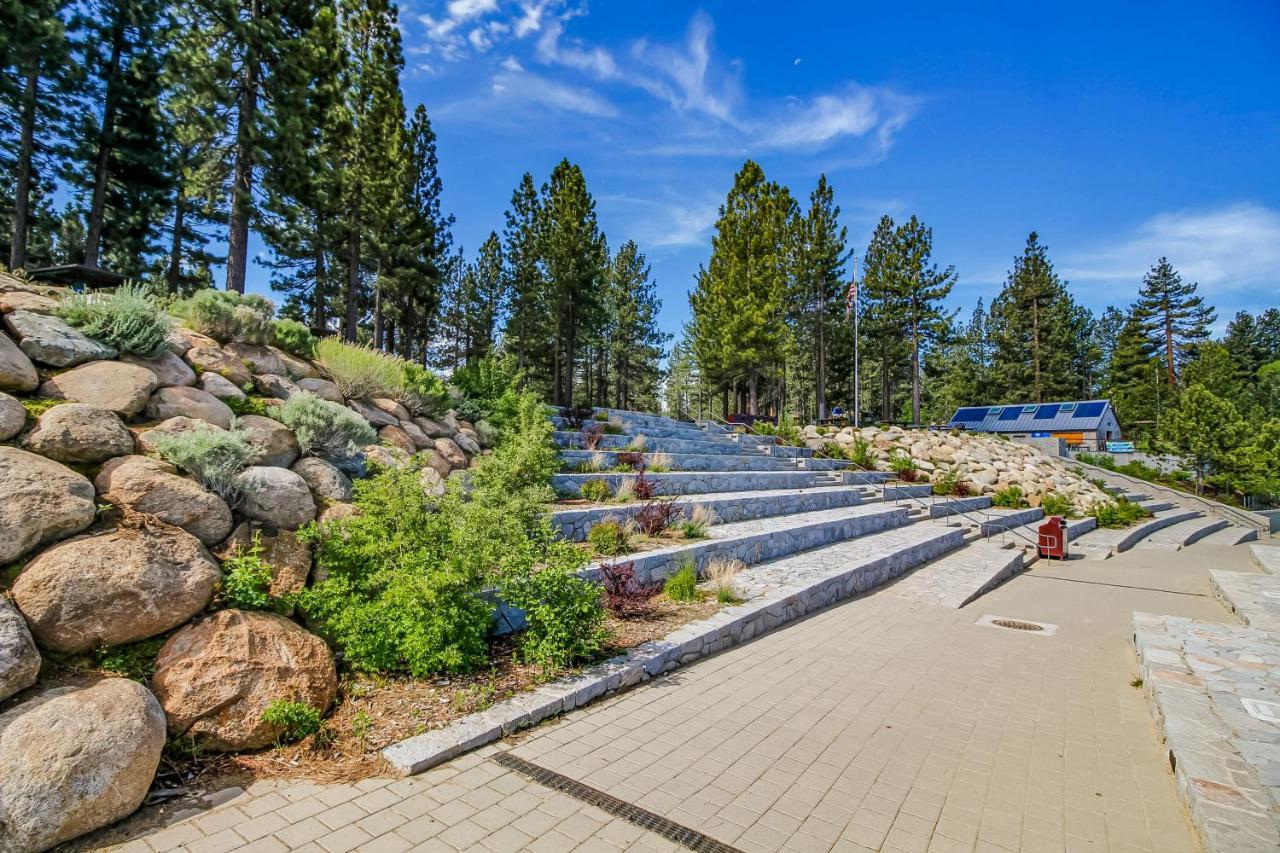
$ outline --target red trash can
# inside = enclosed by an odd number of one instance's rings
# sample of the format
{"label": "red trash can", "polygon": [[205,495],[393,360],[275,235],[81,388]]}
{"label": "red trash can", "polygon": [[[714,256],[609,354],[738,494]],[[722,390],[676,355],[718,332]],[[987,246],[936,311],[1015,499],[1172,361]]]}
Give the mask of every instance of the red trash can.
{"label": "red trash can", "polygon": [[1038,528],[1039,538],[1038,549],[1041,557],[1063,559],[1067,559],[1067,527],[1065,518],[1058,516],[1051,516]]}

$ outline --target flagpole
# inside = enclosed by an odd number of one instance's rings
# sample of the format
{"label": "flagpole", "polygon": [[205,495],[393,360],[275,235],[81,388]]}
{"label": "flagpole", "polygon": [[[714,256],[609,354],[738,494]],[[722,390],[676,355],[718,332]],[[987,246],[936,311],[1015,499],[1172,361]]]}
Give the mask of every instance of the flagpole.
{"label": "flagpole", "polygon": [[859,311],[857,285],[858,261],[854,254],[853,286],[854,296],[853,304],[854,330],[854,428],[861,428],[860,376],[859,361]]}

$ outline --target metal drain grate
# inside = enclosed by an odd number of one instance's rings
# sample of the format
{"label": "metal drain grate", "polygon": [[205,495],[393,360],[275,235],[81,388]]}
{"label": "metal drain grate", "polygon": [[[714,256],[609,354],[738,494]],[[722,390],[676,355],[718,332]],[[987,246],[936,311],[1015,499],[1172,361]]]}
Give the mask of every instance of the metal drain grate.
{"label": "metal drain grate", "polygon": [[742,853],[738,849],[640,807],[633,805],[578,781],[520,758],[508,752],[500,752],[491,758],[495,763],[514,771],[544,786],[567,794],[581,801],[597,807],[614,816],[653,832],[688,849],[702,853]]}
{"label": "metal drain grate", "polygon": [[1012,619],[998,619],[991,620],[991,624],[1008,629],[1024,631],[1043,631],[1044,627],[1038,624]]}

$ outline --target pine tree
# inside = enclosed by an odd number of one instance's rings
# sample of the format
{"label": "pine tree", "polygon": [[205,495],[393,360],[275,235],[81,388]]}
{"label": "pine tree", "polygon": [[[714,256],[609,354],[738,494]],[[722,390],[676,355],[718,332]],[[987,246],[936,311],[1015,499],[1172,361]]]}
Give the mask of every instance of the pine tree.
{"label": "pine tree", "polygon": [[656,410],[663,347],[669,337],[658,329],[657,316],[662,304],[650,275],[650,266],[634,241],[628,241],[620,247],[610,266],[607,280],[605,342],[608,372],[613,386],[613,407],[624,409]]}
{"label": "pine tree", "polygon": [[1210,472],[1224,468],[1244,437],[1244,423],[1233,405],[1210,392],[1202,386],[1193,384],[1187,387],[1180,396],[1176,407],[1169,411],[1160,426],[1160,442],[1170,451],[1182,457],[1195,473],[1197,482],[1197,494],[1202,488],[1204,479]]}
{"label": "pine tree", "polygon": [[467,266],[463,272],[461,313],[464,327],[464,361],[469,365],[485,357],[495,345],[498,328],[507,302],[501,243],[496,232],[491,232],[481,247],[476,262]]}
{"label": "pine tree", "polygon": [[992,403],[989,390],[990,346],[987,336],[987,314],[980,298],[966,326],[947,341],[940,354],[940,377],[930,416],[936,422],[948,418],[960,407]]}
{"label": "pine tree", "polygon": [[806,368],[811,365],[815,408],[818,419],[827,417],[827,382],[834,329],[843,315],[844,265],[848,258],[847,229],[839,224],[840,208],[835,204],[833,191],[823,173],[810,197],[810,207],[803,217],[796,216],[794,288],[792,322],[812,346],[804,349]]}
{"label": "pine tree", "polygon": [[538,231],[541,205],[532,176],[526,172],[512,195],[511,206],[505,214],[505,227],[503,232],[506,287],[510,297],[510,314],[503,334],[504,348],[514,355],[529,384],[549,393],[552,377],[550,296],[547,279],[541,264]]}
{"label": "pine tree", "polygon": [[1102,391],[1111,399],[1121,422],[1128,434],[1139,437],[1153,432],[1152,428],[1158,425],[1160,417],[1160,372],[1158,360],[1140,321],[1131,315],[1126,321],[1118,337],[1106,370],[1107,384]]}
{"label": "pine tree", "polygon": [[954,285],[956,276],[953,266],[941,271],[932,262],[932,232],[914,216],[896,230],[894,242],[898,259],[892,267],[899,279],[896,288],[902,295],[903,314],[901,320],[908,334],[911,376],[911,415],[913,424],[920,424],[921,403],[922,359],[939,340],[945,339],[950,327],[951,318],[940,305]]}
{"label": "pine tree", "polygon": [[864,272],[859,293],[861,318],[861,330],[866,342],[864,353],[869,356],[871,372],[879,377],[878,390],[880,417],[883,422],[895,420],[898,388],[904,380],[908,380],[908,337],[903,318],[906,312],[906,300],[901,288],[903,279],[897,267],[901,260],[896,247],[896,230],[893,220],[886,215],[881,218],[874,231],[865,255]]}
{"label": "pine tree", "polygon": [[1150,339],[1158,345],[1163,356],[1169,391],[1174,391],[1177,386],[1177,374],[1192,355],[1196,346],[1209,338],[1209,326],[1216,320],[1216,313],[1196,294],[1197,284],[1185,283],[1166,258],[1161,257],[1144,278],[1133,310]]}

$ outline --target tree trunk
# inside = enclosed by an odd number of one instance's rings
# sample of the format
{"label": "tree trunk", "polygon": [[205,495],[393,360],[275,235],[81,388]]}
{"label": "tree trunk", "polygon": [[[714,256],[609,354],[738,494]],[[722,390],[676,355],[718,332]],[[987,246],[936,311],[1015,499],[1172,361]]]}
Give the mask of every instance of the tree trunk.
{"label": "tree trunk", "polygon": [[320,236],[323,230],[323,221],[322,217],[317,217],[316,230],[313,246],[314,283],[312,297],[312,324],[317,333],[322,333],[327,325],[327,315],[324,285],[326,276],[325,255]]}
{"label": "tree trunk", "polygon": [[90,267],[97,267],[104,223],[108,163],[114,144],[114,129],[117,115],[118,85],[117,80],[124,36],[124,10],[116,8],[113,22],[111,52],[105,75],[106,80],[105,101],[94,167],[94,181],[86,229],[84,264]]}
{"label": "tree trunk", "polygon": [[1164,314],[1164,318],[1168,384],[1170,391],[1175,390],[1176,378],[1174,364],[1174,344],[1172,312],[1166,303]]}
{"label": "tree trunk", "polygon": [[1033,380],[1034,402],[1042,402],[1041,373],[1040,344],[1038,317],[1038,300],[1032,300],[1032,339],[1033,361]]}
{"label": "tree trunk", "polygon": [[39,76],[37,59],[33,58],[26,77],[23,93],[19,152],[16,167],[14,194],[14,206],[9,267],[10,271],[25,268],[30,198],[30,185],[34,154],[34,135]]}
{"label": "tree trunk", "polygon": [[815,389],[817,418],[820,421],[826,417],[826,394],[825,375],[826,367],[825,354],[825,303],[820,299],[817,320],[817,363]]}
{"label": "tree trunk", "polygon": [[921,418],[920,416],[921,400],[920,373],[918,327],[917,319],[912,318],[912,357],[911,361],[912,377],[912,419],[913,425],[919,426]]}
{"label": "tree trunk", "polygon": [[348,258],[347,281],[345,300],[345,315],[342,336],[344,341],[353,343],[356,339],[358,316],[360,248],[359,225],[358,213],[348,232]]}
{"label": "tree trunk", "polygon": [[[250,55],[246,57],[242,74],[242,88],[238,101],[236,141],[233,173],[226,278],[226,290],[244,293],[246,276],[249,223],[252,207],[254,156],[252,138],[257,117],[258,73],[257,59],[250,50]],[[250,18],[255,21],[260,17],[259,3],[255,0],[250,4]]]}
{"label": "tree trunk", "polygon": [[[375,273],[374,288],[374,348],[380,351],[384,350],[384,319],[381,298],[381,259],[379,259],[377,272]],[[468,363],[470,363],[470,353],[468,353]]]}
{"label": "tree trunk", "polygon": [[748,414],[753,416],[757,414],[758,398],[758,371],[753,367],[748,374]]}
{"label": "tree trunk", "polygon": [[185,225],[185,196],[183,189],[179,187],[176,198],[170,256],[166,277],[169,294],[177,294],[179,290],[179,280],[181,272],[181,260],[183,248],[183,233]]}

